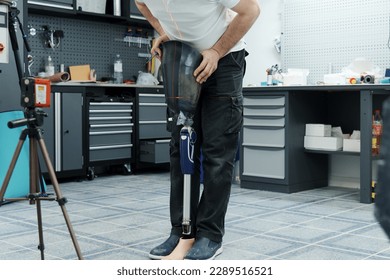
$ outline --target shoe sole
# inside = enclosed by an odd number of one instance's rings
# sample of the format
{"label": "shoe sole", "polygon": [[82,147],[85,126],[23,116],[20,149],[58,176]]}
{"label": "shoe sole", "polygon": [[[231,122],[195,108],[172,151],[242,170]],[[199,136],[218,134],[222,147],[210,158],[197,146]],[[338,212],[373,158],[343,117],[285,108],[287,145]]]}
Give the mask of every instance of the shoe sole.
{"label": "shoe sole", "polygon": [[223,247],[221,246],[215,253],[211,258],[207,259],[208,260],[212,260],[223,252]]}
{"label": "shoe sole", "polygon": [[[207,259],[203,259],[206,260],[213,260],[219,255],[223,252],[223,247],[221,246],[214,254],[214,255]],[[183,258],[185,259],[183,260],[193,260],[191,259]]]}
{"label": "shoe sole", "polygon": [[149,253],[148,257],[153,260],[160,260],[164,257],[166,256],[161,256],[150,254]]}

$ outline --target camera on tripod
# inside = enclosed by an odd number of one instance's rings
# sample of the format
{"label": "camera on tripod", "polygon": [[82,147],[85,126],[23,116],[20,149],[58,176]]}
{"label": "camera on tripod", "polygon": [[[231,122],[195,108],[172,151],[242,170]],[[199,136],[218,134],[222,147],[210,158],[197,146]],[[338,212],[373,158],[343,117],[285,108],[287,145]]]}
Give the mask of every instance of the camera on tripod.
{"label": "camera on tripod", "polygon": [[50,107],[50,101],[51,85],[50,80],[46,79],[38,78],[27,77],[22,79],[22,83],[21,88],[22,86],[21,105],[23,107],[29,108],[42,107]]}

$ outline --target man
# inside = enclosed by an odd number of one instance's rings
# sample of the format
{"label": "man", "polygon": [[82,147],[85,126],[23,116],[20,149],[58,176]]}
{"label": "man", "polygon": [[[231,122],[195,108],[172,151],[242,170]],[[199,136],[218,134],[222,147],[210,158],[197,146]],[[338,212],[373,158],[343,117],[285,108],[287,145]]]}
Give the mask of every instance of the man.
{"label": "man", "polygon": [[[190,45],[201,53],[202,60],[199,66],[193,73],[197,82],[202,85],[193,127],[197,134],[194,161],[196,169],[195,174],[191,176],[191,217],[192,231],[189,236],[182,235],[183,193],[183,178],[180,167],[179,135],[181,127],[174,124],[172,128],[172,136],[170,145],[171,175],[170,212],[172,229],[169,237],[165,242],[151,250],[149,257],[153,259],[213,259],[222,252],[222,240],[224,233],[224,224],[230,193],[233,168],[242,122],[242,81],[245,70],[245,43],[242,39],[260,14],[258,0],[135,0],[138,8],[160,36],[156,39],[152,48],[152,53],[156,53],[160,58],[162,54],[159,45],[169,40],[177,40]],[[200,146],[202,150],[203,182],[203,191],[199,201]]]}

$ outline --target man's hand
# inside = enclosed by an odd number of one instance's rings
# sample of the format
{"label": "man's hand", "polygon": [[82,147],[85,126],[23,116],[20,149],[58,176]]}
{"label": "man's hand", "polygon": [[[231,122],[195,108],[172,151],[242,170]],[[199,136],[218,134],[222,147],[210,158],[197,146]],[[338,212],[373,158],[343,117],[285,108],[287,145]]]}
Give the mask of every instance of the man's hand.
{"label": "man's hand", "polygon": [[165,42],[170,40],[169,39],[168,36],[165,34],[159,37],[154,40],[153,45],[151,51],[152,56],[156,56],[157,58],[161,60],[162,54],[162,52],[160,48],[160,45]]}
{"label": "man's hand", "polygon": [[201,53],[203,57],[203,58],[201,63],[198,68],[194,70],[194,76],[196,77],[196,81],[201,84],[207,81],[207,80],[214,72],[217,68],[220,57],[219,53],[214,49],[209,49],[205,50]]}

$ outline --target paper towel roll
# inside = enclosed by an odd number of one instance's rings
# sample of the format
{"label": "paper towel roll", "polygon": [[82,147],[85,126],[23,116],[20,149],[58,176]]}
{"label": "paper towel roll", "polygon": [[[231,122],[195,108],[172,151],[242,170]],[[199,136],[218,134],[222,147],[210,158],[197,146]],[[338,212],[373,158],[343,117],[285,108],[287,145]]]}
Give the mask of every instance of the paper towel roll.
{"label": "paper towel roll", "polygon": [[51,82],[62,82],[69,81],[70,77],[70,74],[67,72],[58,72],[51,76],[47,77]]}

